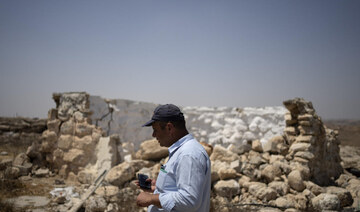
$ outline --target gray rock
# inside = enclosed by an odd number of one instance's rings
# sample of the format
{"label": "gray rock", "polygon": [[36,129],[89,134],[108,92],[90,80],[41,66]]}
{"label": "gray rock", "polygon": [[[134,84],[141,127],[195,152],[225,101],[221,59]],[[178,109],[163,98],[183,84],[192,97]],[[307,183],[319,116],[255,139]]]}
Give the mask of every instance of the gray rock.
{"label": "gray rock", "polygon": [[302,178],[300,171],[296,170],[293,170],[288,176],[288,182],[291,188],[293,188],[295,190],[300,192],[304,190],[306,187]]}
{"label": "gray rock", "polygon": [[315,197],[311,200],[312,206],[313,206],[315,210],[321,211],[328,210],[336,210],[336,211],[340,210],[340,205],[341,207],[340,201],[337,195],[333,194],[332,194],[323,193]]}
{"label": "gray rock", "polygon": [[217,195],[224,197],[232,197],[240,193],[240,188],[239,183],[232,179],[230,180],[221,180],[217,182],[214,186],[214,190]]}

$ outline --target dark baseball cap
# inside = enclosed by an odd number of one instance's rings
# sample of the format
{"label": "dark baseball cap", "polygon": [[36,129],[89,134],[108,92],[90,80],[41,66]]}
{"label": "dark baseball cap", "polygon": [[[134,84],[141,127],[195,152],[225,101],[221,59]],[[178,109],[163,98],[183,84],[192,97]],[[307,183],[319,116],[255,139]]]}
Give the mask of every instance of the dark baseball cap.
{"label": "dark baseball cap", "polygon": [[150,121],[149,121],[142,126],[142,127],[146,127],[150,126],[156,121],[185,121],[184,116],[183,114],[178,107],[172,104],[167,104],[163,105],[159,105],[154,111],[154,113]]}

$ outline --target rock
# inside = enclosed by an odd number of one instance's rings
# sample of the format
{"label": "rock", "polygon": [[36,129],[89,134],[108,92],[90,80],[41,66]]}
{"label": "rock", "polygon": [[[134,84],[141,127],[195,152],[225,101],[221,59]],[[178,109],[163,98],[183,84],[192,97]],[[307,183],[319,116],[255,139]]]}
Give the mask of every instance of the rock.
{"label": "rock", "polygon": [[218,177],[219,175],[220,180],[233,179],[237,177],[238,175],[235,169],[229,168],[220,168],[218,172]]}
{"label": "rock", "polygon": [[56,133],[54,134],[58,134],[60,130],[61,121],[59,119],[56,119],[52,120],[48,120],[47,123],[47,127],[49,131],[52,131]]}
{"label": "rock", "polygon": [[114,167],[110,170],[105,178],[106,181],[113,185],[122,187],[124,183],[131,180],[131,179],[135,177],[135,171],[133,167],[128,163],[126,162],[124,162]]}
{"label": "rock", "polygon": [[136,153],[136,158],[138,158],[144,160],[150,160],[155,161],[159,160],[168,156],[168,149],[165,147],[161,147],[159,143],[156,139],[151,139],[153,140],[148,140],[143,142],[140,146],[140,150]]}
{"label": "rock", "polygon": [[95,192],[97,195],[102,196],[106,199],[108,199],[118,194],[120,190],[117,186],[102,186],[98,188]]}
{"label": "rock", "polygon": [[283,196],[285,197],[280,197],[275,200],[275,204],[277,207],[286,208],[295,208],[295,203],[293,198],[287,198],[287,196]]}
{"label": "rock", "polygon": [[72,120],[68,120],[70,121],[67,121],[63,123],[62,124],[60,128],[60,133],[63,135],[70,135],[74,136],[75,134],[75,124]]}
{"label": "rock", "polygon": [[105,199],[103,197],[99,196],[90,196],[85,202],[85,212],[101,211],[105,211],[107,208],[107,203]]}
{"label": "rock", "polygon": [[210,158],[211,155],[213,150],[213,146],[204,142],[200,142],[201,145],[203,146],[207,153]]}
{"label": "rock", "polygon": [[289,149],[290,152],[294,152],[295,153],[299,151],[305,151],[305,152],[309,151],[310,146],[312,145],[308,143],[295,143],[291,145]]}
{"label": "rock", "polygon": [[21,176],[20,169],[17,167],[8,167],[5,169],[4,176],[7,179],[16,179]]}
{"label": "rock", "polygon": [[5,159],[1,161],[0,164],[0,171],[7,169],[6,168],[11,166],[13,162],[13,160],[11,159]]}
{"label": "rock", "polygon": [[265,179],[266,182],[272,182],[276,177],[280,177],[282,173],[281,172],[280,168],[277,166],[271,165],[267,165],[261,172],[261,177]]}
{"label": "rock", "polygon": [[282,154],[286,154],[288,147],[285,143],[285,141],[284,137],[279,135],[280,136],[275,136],[273,137],[267,142],[263,145],[263,150],[264,152],[277,153]]}
{"label": "rock", "polygon": [[215,145],[213,152],[210,157],[211,161],[219,160],[220,161],[227,162],[231,162],[239,159],[239,156],[236,154],[230,151],[219,145]]}
{"label": "rock", "polygon": [[58,140],[57,145],[57,147],[63,150],[68,150],[71,146],[71,145],[74,140],[74,136],[70,135],[61,135]]}
{"label": "rock", "polygon": [[87,161],[86,160],[83,150],[75,149],[70,149],[69,152],[65,152],[64,155],[63,160],[66,162],[71,163],[75,165],[81,166],[85,165]]}
{"label": "rock", "polygon": [[235,180],[231,179],[232,180],[221,180],[217,182],[214,186],[214,190],[218,196],[227,197],[231,198],[236,195],[239,194],[240,190],[240,186],[239,185]]}
{"label": "rock", "polygon": [[307,189],[309,190],[316,196],[324,192],[324,189],[318,185],[310,181],[306,181],[305,184]]}
{"label": "rock", "polygon": [[85,151],[86,152],[91,152],[94,148],[95,142],[93,142],[92,137],[91,135],[85,135],[87,136],[79,137],[74,137],[74,141],[72,143],[72,148],[80,149]]}
{"label": "rock", "polygon": [[290,189],[288,184],[284,182],[279,181],[275,181],[270,183],[269,182],[268,187],[269,187],[275,190],[280,196],[284,196],[289,193],[289,191]]}
{"label": "rock", "polygon": [[251,150],[251,146],[247,141],[245,144],[233,145],[235,144],[230,144],[227,149],[228,150],[238,155],[240,155],[250,151]]}
{"label": "rock", "polygon": [[83,123],[77,123],[75,128],[75,135],[80,138],[83,138],[81,137],[92,135],[92,131],[94,127],[93,125],[89,125],[89,124],[85,122]]}
{"label": "rock", "polygon": [[95,178],[95,173],[92,171],[86,170],[82,170],[78,172],[77,177],[78,181],[83,184],[92,184],[94,182]]}
{"label": "rock", "polygon": [[241,164],[240,160],[236,160],[230,163],[230,168],[235,170],[236,172],[240,173],[241,172],[241,168],[242,164]]}
{"label": "rock", "polygon": [[296,170],[293,170],[288,176],[288,182],[291,188],[293,188],[295,190],[300,192],[304,190],[306,187],[302,178],[300,171]]}
{"label": "rock", "polygon": [[45,168],[47,169],[39,168],[41,169],[36,170],[34,174],[36,177],[45,177],[49,175],[49,169]]}
{"label": "rock", "polygon": [[333,194],[331,194],[323,193],[315,197],[311,200],[312,206],[313,206],[315,210],[321,211],[328,210],[339,211],[340,209],[340,201],[337,195]]}
{"label": "rock", "polygon": [[251,182],[249,188],[249,193],[261,200],[266,201],[268,201],[276,199],[277,195],[276,191],[275,190],[271,188],[266,186],[266,184],[258,182]]}
{"label": "rock", "polygon": [[326,188],[326,193],[331,194],[336,194],[340,201],[340,206],[342,207],[351,206],[353,203],[353,199],[349,190],[348,192],[346,189],[332,186]]}
{"label": "rock", "polygon": [[22,166],[28,163],[30,163],[30,159],[25,153],[21,153],[17,155],[13,161],[13,164],[11,165],[16,166]]}
{"label": "rock", "polygon": [[252,143],[252,150],[256,151],[257,152],[263,152],[262,144],[261,144],[260,140],[256,139],[258,140],[254,140]]}

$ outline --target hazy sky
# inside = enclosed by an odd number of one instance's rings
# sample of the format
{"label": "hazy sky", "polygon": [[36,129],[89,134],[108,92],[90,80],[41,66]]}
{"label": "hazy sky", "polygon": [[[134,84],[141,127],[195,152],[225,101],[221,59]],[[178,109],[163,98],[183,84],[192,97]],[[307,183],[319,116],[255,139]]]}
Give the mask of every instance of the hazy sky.
{"label": "hazy sky", "polygon": [[296,97],[302,97],[312,102],[318,114],[324,119],[360,119],[360,1],[356,0],[270,0],[218,0],[214,1],[184,0],[134,0],[124,1],[116,0],[94,1],[64,0],[58,1],[40,0],[0,0],[0,116],[11,116],[46,117],[48,110],[56,105],[51,97],[53,92],[85,91],[92,95],[99,95],[106,98],[118,98],[157,103],[172,103],[184,106],[220,106],[245,107],[280,106],[284,100]]}

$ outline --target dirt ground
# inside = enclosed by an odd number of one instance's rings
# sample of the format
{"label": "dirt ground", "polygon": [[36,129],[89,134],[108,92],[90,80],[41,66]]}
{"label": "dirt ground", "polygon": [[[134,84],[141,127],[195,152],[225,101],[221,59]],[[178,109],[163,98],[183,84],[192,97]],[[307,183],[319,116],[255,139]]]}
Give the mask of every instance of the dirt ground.
{"label": "dirt ground", "polygon": [[[3,179],[1,171],[0,173],[0,211],[34,211],[35,212],[48,211],[50,206],[52,197],[50,193],[55,187],[68,186],[75,183],[66,181],[65,181],[58,176],[51,176],[42,178],[30,177],[27,176],[14,180]],[[334,121],[324,121],[325,125],[331,129],[335,129],[339,131],[339,139],[341,142],[341,156],[346,160],[357,160],[360,156],[360,121],[353,121],[338,120]],[[35,206],[30,204],[30,205],[20,208],[10,203],[5,203],[1,200],[21,197],[19,196],[37,196],[46,198],[46,205]],[[16,155],[22,152],[25,152],[29,145],[27,144],[12,144],[8,143],[4,144],[0,143],[0,161],[7,159],[14,159]]]}

